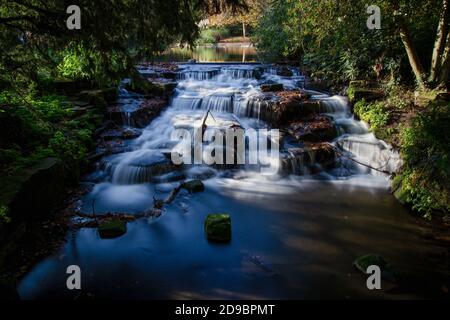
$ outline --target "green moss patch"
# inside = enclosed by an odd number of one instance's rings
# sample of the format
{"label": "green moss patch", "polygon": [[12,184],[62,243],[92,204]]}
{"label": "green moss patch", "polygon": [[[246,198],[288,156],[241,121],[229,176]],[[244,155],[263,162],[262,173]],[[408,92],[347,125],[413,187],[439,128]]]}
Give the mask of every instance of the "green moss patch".
{"label": "green moss patch", "polygon": [[206,236],[209,241],[220,242],[229,242],[231,239],[231,219],[229,214],[209,214],[206,219],[204,225]]}
{"label": "green moss patch", "polygon": [[98,230],[100,237],[104,239],[113,238],[119,237],[127,232],[127,227],[126,222],[118,220],[113,220],[106,222],[102,223],[98,226]]}

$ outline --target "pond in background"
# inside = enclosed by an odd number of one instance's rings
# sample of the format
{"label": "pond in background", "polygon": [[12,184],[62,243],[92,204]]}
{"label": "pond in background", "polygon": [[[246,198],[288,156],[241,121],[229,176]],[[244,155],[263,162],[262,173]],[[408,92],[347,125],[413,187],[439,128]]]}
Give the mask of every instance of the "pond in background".
{"label": "pond in background", "polygon": [[190,59],[194,59],[200,62],[256,62],[257,60],[256,51],[254,47],[233,45],[229,46],[199,46],[192,50],[186,48],[174,47],[168,50],[167,52],[160,56],[158,60],[163,61],[169,61],[182,62],[187,61]]}

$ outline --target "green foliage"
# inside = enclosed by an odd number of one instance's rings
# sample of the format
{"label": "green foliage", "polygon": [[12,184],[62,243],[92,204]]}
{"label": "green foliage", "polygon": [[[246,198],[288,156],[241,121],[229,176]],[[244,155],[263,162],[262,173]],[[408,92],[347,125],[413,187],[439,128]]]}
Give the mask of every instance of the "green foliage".
{"label": "green foliage", "polygon": [[57,67],[59,77],[75,80],[88,80],[95,83],[100,87],[107,87],[117,85],[120,78],[125,76],[127,70],[131,68],[129,57],[126,53],[118,51],[113,51],[108,53],[100,52],[94,47],[72,42],[60,54],[61,60]]}
{"label": "green foliage", "polygon": [[4,205],[0,205],[0,223],[8,223],[12,220],[11,219],[9,216],[9,211],[8,207]]}
{"label": "green foliage", "polygon": [[68,162],[81,161],[85,158],[87,151],[86,147],[82,144],[77,141],[77,137],[73,137],[65,135],[62,131],[57,131],[54,135],[49,142],[49,147],[63,160]]}
{"label": "green foliage", "polygon": [[[254,41],[266,59],[274,61],[286,59],[297,60],[307,66],[313,78],[332,80],[336,82],[347,82],[356,78],[375,79],[374,66],[379,63],[383,68],[380,77],[388,77],[392,82],[401,79],[413,79],[407,56],[399,35],[399,29],[393,13],[392,1],[379,0],[372,3],[380,7],[382,14],[382,30],[368,30],[366,23],[369,16],[366,10],[366,3],[362,1],[346,0],[338,1],[296,0],[272,1],[257,27]],[[430,34],[436,35],[437,23],[441,8],[432,1],[424,0],[416,0],[412,1],[400,0],[399,5],[423,62],[431,60],[431,49],[435,39]]]}
{"label": "green foliage", "polygon": [[61,62],[57,67],[59,72],[61,76],[71,79],[90,79],[91,75],[89,72],[89,60],[86,54],[81,45],[76,45],[69,49],[66,49],[63,53],[63,58]]}
{"label": "green foliage", "polygon": [[9,175],[23,168],[34,164],[46,157],[55,156],[63,159],[67,166],[77,166],[84,161],[88,149],[92,143],[91,135],[96,126],[98,117],[90,112],[72,120],[73,113],[68,105],[63,104],[64,97],[52,95],[39,96],[32,88],[21,95],[11,91],[0,91],[0,104],[4,112],[0,114],[0,122],[3,128],[0,138],[0,173]]}
{"label": "green foliage", "polygon": [[298,54],[301,50],[301,43],[298,38],[298,30],[295,26],[299,27],[300,23],[296,1],[289,0],[285,1],[279,1],[273,2],[262,17],[255,31],[254,39],[256,42],[260,54],[263,59],[271,61],[287,58],[295,57],[299,58]]}
{"label": "green foliage", "polygon": [[423,112],[418,115],[414,120],[411,127],[404,129],[402,133],[402,147],[401,151],[405,164],[405,168],[402,174],[402,186],[407,196],[407,202],[411,203],[414,209],[428,216],[434,211],[448,212],[450,209],[450,191],[449,187],[450,175],[450,131],[449,127],[450,115],[450,107],[449,103],[443,102],[434,102]]}
{"label": "green foliage", "polygon": [[385,101],[378,102],[368,103],[364,100],[359,100],[354,106],[354,112],[363,120],[369,123],[371,127],[371,129],[375,130],[382,129],[388,124],[390,117],[390,113],[386,106]]}
{"label": "green foliage", "polygon": [[230,34],[229,30],[227,28],[221,27],[223,28],[210,28],[202,29],[199,36],[198,40],[196,42],[197,45],[214,44],[218,43],[220,40],[224,38],[229,36]]}

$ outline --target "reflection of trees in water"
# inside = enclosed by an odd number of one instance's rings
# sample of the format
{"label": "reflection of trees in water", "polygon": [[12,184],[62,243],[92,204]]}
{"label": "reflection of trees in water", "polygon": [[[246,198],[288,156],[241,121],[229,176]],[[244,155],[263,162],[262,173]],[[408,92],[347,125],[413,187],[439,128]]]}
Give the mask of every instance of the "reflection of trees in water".
{"label": "reflection of trees in water", "polygon": [[192,50],[185,48],[174,47],[160,57],[163,61],[186,61],[192,58],[200,62],[224,62],[228,61],[241,62],[251,62],[256,61],[256,51],[254,47],[230,46],[222,47],[198,47]]}

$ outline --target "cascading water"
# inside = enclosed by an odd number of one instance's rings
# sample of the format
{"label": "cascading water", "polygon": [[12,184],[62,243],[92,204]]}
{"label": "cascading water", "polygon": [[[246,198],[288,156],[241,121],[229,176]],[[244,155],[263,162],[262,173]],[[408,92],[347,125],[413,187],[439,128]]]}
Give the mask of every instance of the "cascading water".
{"label": "cascading water", "polygon": [[[291,68],[292,76],[278,75],[279,70],[259,65],[214,65],[190,64],[181,66],[178,85],[167,109],[142,130],[140,136],[127,142],[121,153],[114,152],[101,160],[95,179],[86,179],[93,189],[79,201],[80,210],[89,213],[141,213],[153,208],[157,199],[165,199],[185,179],[202,179],[205,186],[204,192],[191,194],[182,189],[174,201],[164,206],[162,216],[143,218],[127,223],[127,234],[114,239],[100,239],[96,229],[82,228],[74,231],[58,253],[42,262],[20,282],[19,291],[23,298],[56,297],[74,298],[75,293],[64,287],[67,265],[79,265],[83,272],[83,286],[100,298],[168,298],[269,299],[329,296],[343,298],[348,296],[369,297],[373,292],[365,288],[365,277],[347,276],[354,271],[351,262],[359,255],[370,251],[387,255],[399,265],[410,266],[417,263],[416,257],[427,251],[428,238],[421,242],[420,236],[423,232],[407,221],[408,215],[387,190],[389,184],[386,172],[394,171],[400,163],[399,155],[385,143],[376,139],[364,123],[354,119],[346,98],[309,91],[313,108],[336,127],[337,139],[323,143],[301,143],[284,132],[279,156],[265,155],[268,162],[282,161],[278,175],[266,176],[255,166],[222,167],[204,165],[174,165],[170,158],[170,152],[179,147],[171,137],[176,129],[185,129],[194,135],[205,121],[208,128],[222,129],[231,127],[249,129],[270,128],[269,117],[274,101],[261,93],[260,85],[271,81],[282,84],[287,89],[302,88],[306,78]],[[232,242],[219,247],[205,240],[203,226],[206,216],[211,213],[229,213],[232,218]],[[123,112],[132,112],[140,104],[142,97],[122,90],[119,99]],[[432,269],[417,265],[415,281]],[[258,136],[258,142],[267,142],[269,136]],[[134,122],[123,119],[126,130]],[[434,257],[427,264],[435,266]],[[206,111],[212,112],[205,120]]]}
{"label": "cascading water", "polygon": [[[174,171],[183,171],[182,177],[191,177],[192,166],[176,167],[172,164],[169,155],[176,142],[171,141],[174,129],[186,129],[194,134],[195,128],[200,128],[207,112],[211,112],[212,116],[206,118],[205,124],[210,128],[223,129],[234,126],[248,129],[266,128],[270,126],[263,121],[262,114],[266,115],[273,100],[261,96],[260,83],[269,82],[282,83],[285,88],[294,89],[299,87],[299,81],[305,79],[297,70],[292,77],[279,76],[273,68],[257,65],[243,65],[229,66],[201,65],[183,65],[179,77],[180,81],[168,108],[143,131],[142,135],[131,143],[132,151],[110,156],[104,160],[105,171],[109,176],[101,192],[107,192],[108,186],[144,184],[160,181],[160,177]],[[397,154],[385,143],[376,139],[368,130],[365,124],[354,119],[351,113],[348,102],[344,97],[328,95],[313,91],[307,91],[311,96],[311,100],[319,102],[316,112],[331,116],[340,135],[332,144],[338,149],[340,158],[336,165],[327,171],[332,180],[355,175],[366,174],[367,178],[382,171],[394,172],[400,161]],[[281,157],[270,161],[281,161],[284,157],[289,164],[281,166],[285,174],[305,175],[325,170],[317,160],[316,150],[292,149],[288,142],[281,149]],[[211,178],[211,169],[218,178],[225,173],[203,164],[197,166],[195,178],[200,176],[203,169]],[[124,92],[126,98],[121,101],[126,111],[136,105],[127,100],[131,93]],[[253,172],[248,165],[242,174],[257,174],[257,170]],[[132,125],[128,119],[126,125]],[[140,95],[134,99],[139,101]],[[97,195],[91,195],[91,200]]]}

